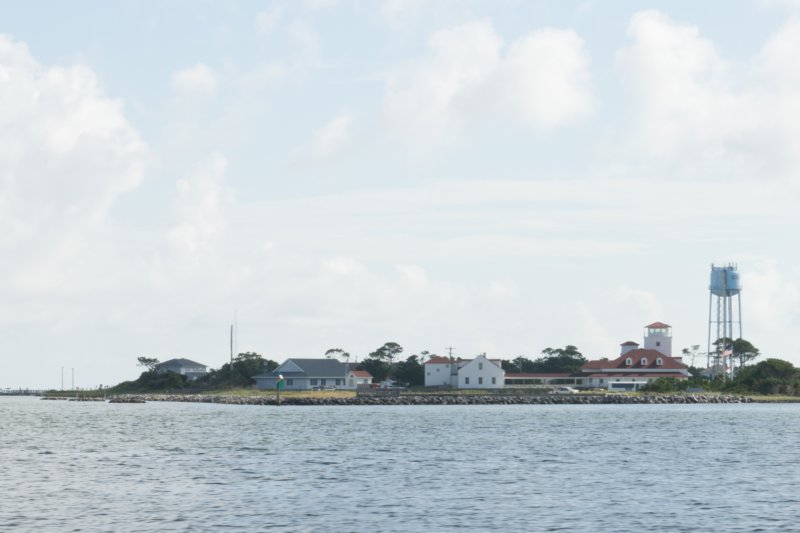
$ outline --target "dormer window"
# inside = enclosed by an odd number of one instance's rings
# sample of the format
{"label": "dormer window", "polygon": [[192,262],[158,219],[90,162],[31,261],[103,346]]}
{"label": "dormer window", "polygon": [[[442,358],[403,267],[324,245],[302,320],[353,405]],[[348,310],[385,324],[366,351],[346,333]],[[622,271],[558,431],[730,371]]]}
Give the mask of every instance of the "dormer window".
{"label": "dormer window", "polygon": [[641,358],[641,366],[646,366],[648,365],[648,361],[646,357],[642,357],[644,358]]}
{"label": "dormer window", "polygon": [[657,358],[656,363],[657,366],[662,366],[663,364],[663,359],[661,358]]}
{"label": "dormer window", "polygon": [[625,363],[627,366],[631,366],[632,364],[632,360],[629,356],[628,359],[627,357]]}

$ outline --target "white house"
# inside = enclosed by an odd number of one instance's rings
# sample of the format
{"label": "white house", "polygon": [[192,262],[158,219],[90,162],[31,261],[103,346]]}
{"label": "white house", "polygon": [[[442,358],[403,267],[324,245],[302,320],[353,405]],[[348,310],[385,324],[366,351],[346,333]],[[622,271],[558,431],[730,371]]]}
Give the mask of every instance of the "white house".
{"label": "white house", "polygon": [[373,377],[368,371],[354,370],[349,370],[346,374],[345,379],[346,385],[343,387],[350,390],[354,390],[365,387],[369,387],[372,383]]}
{"label": "white house", "polygon": [[425,386],[432,387],[449,387],[467,389],[494,388],[503,388],[505,379],[505,373],[502,369],[500,361],[488,359],[484,353],[473,359],[452,359],[444,357],[434,357],[425,362]]}
{"label": "white house", "polygon": [[504,387],[505,371],[502,369],[499,361],[496,362],[489,359],[483,354],[467,362],[458,370],[458,388],[479,389],[492,389]]}
{"label": "white house", "polygon": [[158,373],[173,372],[185,376],[189,381],[194,380],[206,374],[207,370],[207,366],[184,358],[176,358],[157,364],[154,368]]}
{"label": "white house", "polygon": [[424,363],[425,377],[425,387],[443,387],[441,386],[457,387],[458,368],[462,361],[461,359],[452,359],[444,357],[433,357]]}

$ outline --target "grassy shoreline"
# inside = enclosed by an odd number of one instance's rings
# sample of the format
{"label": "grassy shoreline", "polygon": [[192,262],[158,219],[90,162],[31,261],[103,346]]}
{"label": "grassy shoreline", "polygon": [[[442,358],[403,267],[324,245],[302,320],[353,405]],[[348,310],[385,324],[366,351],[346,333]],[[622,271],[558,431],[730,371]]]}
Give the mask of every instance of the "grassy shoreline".
{"label": "grassy shoreline", "polygon": [[[515,397],[535,396],[559,398],[608,397],[650,398],[731,396],[731,394],[716,392],[690,393],[645,393],[641,392],[629,393],[611,393],[600,391],[588,391],[570,395],[544,393],[540,391],[530,391],[515,389],[505,390],[502,394],[483,390],[432,390],[422,390],[402,391],[398,396],[405,397],[451,397],[455,398],[470,397]],[[53,391],[45,393],[42,397],[61,398],[105,398],[131,396],[197,396],[247,400],[252,399],[276,399],[277,395],[275,390],[261,390],[250,388],[233,388],[221,390],[201,390],[183,391],[179,390],[161,391],[149,391],[118,393],[108,390],[78,391]],[[324,391],[283,391],[279,394],[282,400],[341,400],[356,399],[356,391],[342,390],[326,390]],[[800,396],[748,394],[736,394],[735,396],[745,397],[754,403],[800,403]]]}

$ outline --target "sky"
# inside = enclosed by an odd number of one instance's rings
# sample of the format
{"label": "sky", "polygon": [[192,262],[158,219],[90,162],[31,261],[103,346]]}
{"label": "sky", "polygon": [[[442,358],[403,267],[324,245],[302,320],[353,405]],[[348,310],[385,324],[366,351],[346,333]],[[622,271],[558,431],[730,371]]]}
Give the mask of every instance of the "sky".
{"label": "sky", "polygon": [[138,377],[137,357],[186,357],[217,369],[229,359],[229,325],[237,321],[236,352],[252,351],[279,362],[289,357],[322,357],[328,348],[342,348],[360,360],[389,340],[403,345],[405,356],[424,351],[470,357],[484,352],[494,358],[537,357],[545,347],[576,345],[589,359],[617,355],[622,341],[641,341],[644,325],[658,320],[672,325],[674,349],[707,344],[710,265],[736,263],[742,278],[743,335],[765,354],[800,364],[794,336],[800,316],[800,210],[800,2],[775,0],[694,2],[463,0],[178,1],[123,3],[77,0],[73,2],[5,2],[0,11],[0,387],[60,388],[61,384],[92,388]]}

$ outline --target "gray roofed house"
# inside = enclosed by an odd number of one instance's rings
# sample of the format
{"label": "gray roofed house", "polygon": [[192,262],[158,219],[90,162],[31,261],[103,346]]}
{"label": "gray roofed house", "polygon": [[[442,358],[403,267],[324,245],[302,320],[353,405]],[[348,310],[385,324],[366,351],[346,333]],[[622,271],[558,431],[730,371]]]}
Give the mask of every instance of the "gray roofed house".
{"label": "gray roofed house", "polygon": [[160,373],[164,373],[170,371],[185,376],[189,381],[194,380],[206,374],[207,370],[207,366],[185,358],[175,358],[155,365],[155,370]]}
{"label": "gray roofed house", "polygon": [[274,389],[280,375],[285,379],[285,389],[290,390],[309,390],[317,388],[344,388],[346,384],[346,375],[349,370],[354,370],[356,365],[352,363],[346,364],[334,359],[321,358],[317,359],[290,358],[271,372],[254,377],[257,389]]}

